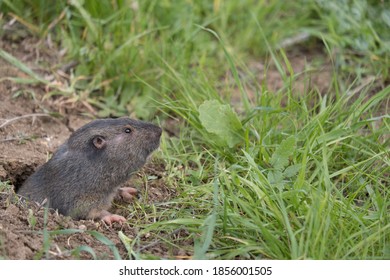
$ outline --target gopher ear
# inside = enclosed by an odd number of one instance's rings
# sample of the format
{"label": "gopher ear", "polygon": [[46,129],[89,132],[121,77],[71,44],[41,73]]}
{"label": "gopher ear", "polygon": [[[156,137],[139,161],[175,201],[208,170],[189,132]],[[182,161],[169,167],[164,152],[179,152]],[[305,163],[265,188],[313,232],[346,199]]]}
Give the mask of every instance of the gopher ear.
{"label": "gopher ear", "polygon": [[101,149],[105,147],[106,145],[106,141],[103,136],[97,136],[93,138],[93,144],[97,149]]}

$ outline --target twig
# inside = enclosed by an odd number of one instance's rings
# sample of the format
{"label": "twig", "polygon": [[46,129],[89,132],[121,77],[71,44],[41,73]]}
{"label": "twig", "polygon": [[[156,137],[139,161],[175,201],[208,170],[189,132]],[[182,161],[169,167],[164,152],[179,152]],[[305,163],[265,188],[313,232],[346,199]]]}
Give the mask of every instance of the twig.
{"label": "twig", "polygon": [[31,139],[33,137],[11,137],[13,138],[0,139],[0,143],[4,142],[13,141],[23,141]]}
{"label": "twig", "polygon": [[48,114],[41,113],[38,113],[34,114],[29,114],[21,116],[16,117],[11,119],[6,120],[1,126],[0,124],[0,129],[6,126],[15,121],[17,121],[24,118],[35,117],[50,117],[50,115]]}

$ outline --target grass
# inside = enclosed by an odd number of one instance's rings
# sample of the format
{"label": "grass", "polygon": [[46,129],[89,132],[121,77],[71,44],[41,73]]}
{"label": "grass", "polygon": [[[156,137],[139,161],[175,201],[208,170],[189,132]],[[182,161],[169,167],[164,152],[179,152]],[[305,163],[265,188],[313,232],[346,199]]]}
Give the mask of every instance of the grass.
{"label": "grass", "polygon": [[[144,119],[159,119],[163,125],[168,116],[179,119],[181,133],[175,137],[164,137],[159,157],[166,163],[168,185],[177,188],[177,197],[163,203],[135,205],[138,213],[132,222],[140,230],[137,238],[129,239],[120,234],[130,256],[137,258],[156,258],[136,249],[144,234],[153,235],[169,248],[185,248],[198,259],[390,259],[389,118],[388,109],[390,93],[389,81],[390,11],[383,2],[359,0],[351,1],[207,1],[109,1],[91,2],[71,1],[47,5],[47,1],[25,1],[3,1],[0,6],[4,13],[3,19],[13,17],[35,35],[44,38],[50,33],[60,48],[66,48],[68,57],[79,62],[71,78],[72,91],[53,88],[51,94],[67,95],[98,106],[101,116],[131,114]],[[303,45],[308,49],[321,47],[332,68],[331,81],[326,92],[320,92],[314,87],[305,86],[301,93],[296,88],[302,77],[310,80],[314,65],[308,65],[303,72],[295,73],[288,54],[292,51],[301,51],[304,57]],[[278,70],[282,86],[278,89],[270,89],[250,68],[250,62],[265,61],[265,78],[273,68]],[[182,228],[187,234],[176,240],[170,233]],[[323,61],[316,69],[323,69]]]}

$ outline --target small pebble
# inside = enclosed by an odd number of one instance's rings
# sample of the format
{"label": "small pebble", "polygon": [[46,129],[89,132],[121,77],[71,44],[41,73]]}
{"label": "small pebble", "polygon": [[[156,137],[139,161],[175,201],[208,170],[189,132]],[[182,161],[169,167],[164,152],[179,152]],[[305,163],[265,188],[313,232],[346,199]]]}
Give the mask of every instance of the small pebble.
{"label": "small pebble", "polygon": [[88,228],[86,226],[82,224],[81,226],[80,224],[78,228],[81,230],[85,230]]}

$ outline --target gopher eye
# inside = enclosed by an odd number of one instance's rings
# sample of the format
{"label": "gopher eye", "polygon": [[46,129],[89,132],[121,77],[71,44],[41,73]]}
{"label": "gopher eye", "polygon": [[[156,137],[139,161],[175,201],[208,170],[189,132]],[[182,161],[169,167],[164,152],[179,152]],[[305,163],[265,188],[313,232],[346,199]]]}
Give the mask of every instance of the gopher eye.
{"label": "gopher eye", "polygon": [[131,133],[132,130],[129,128],[125,128],[124,132],[127,133]]}

